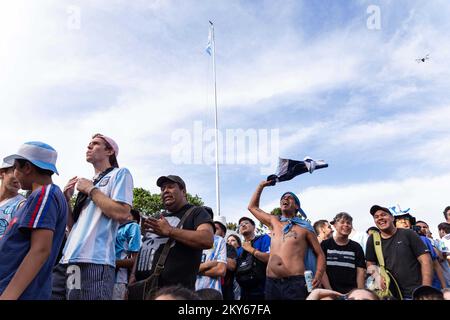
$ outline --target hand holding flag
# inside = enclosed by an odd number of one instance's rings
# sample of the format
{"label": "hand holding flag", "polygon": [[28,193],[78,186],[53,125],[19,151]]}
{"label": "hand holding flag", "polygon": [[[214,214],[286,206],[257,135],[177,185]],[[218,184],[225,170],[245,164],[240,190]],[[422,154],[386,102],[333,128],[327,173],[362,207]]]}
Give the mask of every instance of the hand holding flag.
{"label": "hand holding flag", "polygon": [[315,170],[325,168],[329,165],[323,160],[314,160],[309,157],[305,157],[303,161],[279,158],[279,162],[278,166],[277,173],[267,177],[267,181],[273,182],[269,185],[274,185],[278,182],[286,181],[290,180],[299,175],[307,172],[311,173]]}

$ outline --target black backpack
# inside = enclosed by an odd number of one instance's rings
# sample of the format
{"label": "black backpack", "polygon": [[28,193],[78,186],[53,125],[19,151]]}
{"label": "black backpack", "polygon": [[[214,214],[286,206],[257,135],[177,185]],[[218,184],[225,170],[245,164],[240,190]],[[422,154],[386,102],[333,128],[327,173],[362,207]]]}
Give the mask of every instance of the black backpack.
{"label": "black backpack", "polygon": [[[265,281],[266,275],[266,264],[260,261],[247,251],[243,250],[241,256],[237,259],[237,263],[236,274],[235,273],[236,280],[241,287],[252,287],[256,286],[260,284]],[[257,236],[251,241],[252,245],[260,236]]]}

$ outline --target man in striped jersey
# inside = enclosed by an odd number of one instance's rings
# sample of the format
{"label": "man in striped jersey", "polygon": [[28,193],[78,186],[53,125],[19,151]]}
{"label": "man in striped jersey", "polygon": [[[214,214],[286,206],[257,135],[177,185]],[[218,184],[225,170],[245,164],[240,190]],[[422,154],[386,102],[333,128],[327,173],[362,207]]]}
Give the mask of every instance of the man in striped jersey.
{"label": "man in striped jersey", "polygon": [[86,161],[92,164],[95,174],[93,181],[83,178],[75,177],[70,180],[64,189],[64,194],[69,204],[75,188],[79,191],[75,205],[68,219],[68,226],[71,230],[63,251],[63,256],[60,263],[67,266],[66,297],[70,300],[112,300],[115,279],[115,268],[116,264],[115,241],[119,225],[127,220],[130,214],[133,196],[133,179],[127,168],[119,168],[117,161],[119,150],[117,143],[111,138],[100,134],[95,134],[88,145],[86,155]]}
{"label": "man in striped jersey", "polygon": [[0,190],[0,239],[2,238],[5,232],[8,227],[9,223],[14,217],[19,207],[23,205],[25,198],[20,194],[18,192],[20,188],[20,182],[15,178],[13,164],[3,163],[0,169],[0,179],[1,183]]}
{"label": "man in striped jersey", "polygon": [[50,299],[51,293],[51,273],[61,245],[67,220],[67,205],[62,192],[59,187],[53,184],[52,179],[53,172],[58,174],[55,165],[58,153],[50,146],[41,142],[28,142],[23,144],[17,153],[4,159],[6,163],[13,163],[14,169],[14,175],[24,190],[32,191],[24,204],[10,222],[2,240],[0,244],[0,299],[14,300],[19,299]]}

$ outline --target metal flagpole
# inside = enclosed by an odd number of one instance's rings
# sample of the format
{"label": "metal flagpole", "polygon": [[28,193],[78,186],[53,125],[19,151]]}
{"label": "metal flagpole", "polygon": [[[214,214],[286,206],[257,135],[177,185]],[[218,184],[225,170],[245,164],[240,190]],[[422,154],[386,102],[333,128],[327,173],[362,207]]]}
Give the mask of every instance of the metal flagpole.
{"label": "metal flagpole", "polygon": [[216,165],[215,163],[216,169],[216,210],[219,217],[220,215],[220,199],[219,166],[219,162],[218,155],[219,157],[218,146],[218,120],[217,97],[216,73],[215,56],[215,45],[214,24],[210,21],[211,28],[212,34],[211,32],[212,51],[213,63],[214,85],[215,109],[215,155]]}

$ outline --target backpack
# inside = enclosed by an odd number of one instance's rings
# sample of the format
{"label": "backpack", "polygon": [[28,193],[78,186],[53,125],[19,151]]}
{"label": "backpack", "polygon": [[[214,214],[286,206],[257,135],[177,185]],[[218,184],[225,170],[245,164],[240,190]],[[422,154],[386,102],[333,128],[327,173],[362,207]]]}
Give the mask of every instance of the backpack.
{"label": "backpack", "polygon": [[[241,287],[247,288],[257,286],[265,280],[266,276],[266,264],[260,261],[251,254],[244,250],[239,258],[238,257],[237,264],[236,272],[235,274],[236,280]],[[252,243],[253,244],[260,236],[253,238]]]}
{"label": "backpack", "polygon": [[374,232],[373,235],[374,246],[377,258],[379,265],[379,273],[380,277],[384,279],[386,286],[384,290],[379,286],[375,287],[373,290],[380,298],[384,298],[389,296],[393,296],[398,298],[399,300],[403,300],[403,296],[397,281],[390,271],[385,267],[384,259],[382,251],[381,242],[381,237],[379,232]]}

